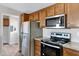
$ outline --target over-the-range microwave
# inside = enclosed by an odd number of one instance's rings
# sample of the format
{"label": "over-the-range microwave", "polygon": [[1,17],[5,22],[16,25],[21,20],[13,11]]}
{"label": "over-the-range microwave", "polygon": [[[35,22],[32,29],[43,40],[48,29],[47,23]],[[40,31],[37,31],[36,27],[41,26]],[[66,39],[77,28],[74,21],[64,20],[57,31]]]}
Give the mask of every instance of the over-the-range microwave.
{"label": "over-the-range microwave", "polygon": [[45,22],[46,29],[47,28],[66,28],[66,15],[64,14],[60,14],[62,15],[50,16],[51,17],[46,17]]}

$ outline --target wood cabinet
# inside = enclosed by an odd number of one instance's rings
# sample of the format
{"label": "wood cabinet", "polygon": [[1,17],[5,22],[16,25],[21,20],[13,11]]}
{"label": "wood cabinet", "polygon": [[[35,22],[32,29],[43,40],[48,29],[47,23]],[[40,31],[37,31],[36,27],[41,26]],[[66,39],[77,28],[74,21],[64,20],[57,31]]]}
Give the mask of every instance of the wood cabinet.
{"label": "wood cabinet", "polygon": [[75,27],[79,27],[79,15],[78,17],[79,13],[79,4],[77,3],[58,3],[54,5],[53,5],[38,11],[30,14],[29,17],[29,18],[31,21],[38,20],[40,21],[40,28],[44,28],[45,26],[45,17],[50,16],[52,16],[62,14],[66,14],[67,16],[67,22],[66,20],[67,24],[66,23],[67,27],[72,27],[70,28]]}
{"label": "wood cabinet", "polygon": [[32,12],[29,16],[29,20],[32,21],[34,20],[34,14]]}
{"label": "wood cabinet", "polygon": [[39,20],[39,12],[34,12],[34,20]]}
{"label": "wood cabinet", "polygon": [[32,21],[39,20],[39,12],[33,12],[35,13],[31,13],[29,16],[29,20]]}
{"label": "wood cabinet", "polygon": [[23,13],[22,15],[21,13],[21,20],[22,22],[29,21],[29,14],[27,14]]}
{"label": "wood cabinet", "polygon": [[47,8],[47,17],[50,16],[54,16],[54,5],[53,5]]}
{"label": "wood cabinet", "polygon": [[39,40],[34,40],[34,55],[36,56],[40,56],[41,54],[41,41]]}
{"label": "wood cabinet", "polygon": [[4,16],[3,18],[3,26],[9,26],[9,17],[5,18]]}
{"label": "wood cabinet", "polygon": [[70,4],[66,4],[66,8],[67,18],[67,26],[70,27],[79,27],[79,4],[77,3],[68,3]]}
{"label": "wood cabinet", "polygon": [[63,55],[66,56],[79,56],[79,51],[77,51],[67,48],[63,48]]}
{"label": "wood cabinet", "polygon": [[63,3],[58,3],[54,5],[54,11],[55,15],[64,14],[65,12],[65,4]]}
{"label": "wood cabinet", "polygon": [[45,21],[46,13],[46,9],[41,10],[39,12],[39,16],[40,24],[40,28],[46,27],[45,26]]}

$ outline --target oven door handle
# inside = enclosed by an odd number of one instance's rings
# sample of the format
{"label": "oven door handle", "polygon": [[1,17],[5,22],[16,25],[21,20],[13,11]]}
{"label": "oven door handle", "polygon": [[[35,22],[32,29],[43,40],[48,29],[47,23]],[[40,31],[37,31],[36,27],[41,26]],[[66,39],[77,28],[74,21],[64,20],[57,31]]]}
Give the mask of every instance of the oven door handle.
{"label": "oven door handle", "polygon": [[42,42],[40,43],[42,44],[55,48],[60,49],[60,47],[52,45]]}

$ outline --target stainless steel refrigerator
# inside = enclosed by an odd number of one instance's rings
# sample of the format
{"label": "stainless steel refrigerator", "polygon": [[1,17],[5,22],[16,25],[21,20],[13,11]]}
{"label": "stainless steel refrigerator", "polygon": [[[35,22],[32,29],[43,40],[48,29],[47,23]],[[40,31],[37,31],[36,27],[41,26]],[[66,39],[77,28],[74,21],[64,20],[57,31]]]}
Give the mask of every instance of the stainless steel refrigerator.
{"label": "stainless steel refrigerator", "polygon": [[41,24],[37,21],[33,21],[29,22],[31,21],[25,21],[27,22],[23,22],[22,27],[22,45],[21,49],[22,51],[22,55],[27,56],[33,56],[34,54],[34,38],[37,37],[42,37],[42,30],[43,29],[39,28],[39,24]]}
{"label": "stainless steel refrigerator", "polygon": [[28,20],[27,22],[23,22],[22,25],[22,44],[21,51],[22,49],[21,53],[22,52],[21,54],[25,56],[29,56],[30,51],[29,53],[30,45],[30,22]]}

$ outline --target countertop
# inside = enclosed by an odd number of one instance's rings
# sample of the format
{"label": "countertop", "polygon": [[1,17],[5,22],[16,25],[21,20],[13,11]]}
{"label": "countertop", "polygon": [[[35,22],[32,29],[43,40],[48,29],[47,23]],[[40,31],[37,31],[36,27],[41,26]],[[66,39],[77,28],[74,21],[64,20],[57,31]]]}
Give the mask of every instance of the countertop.
{"label": "countertop", "polygon": [[77,42],[71,42],[64,44],[63,47],[71,49],[78,51],[79,51],[79,43]]}
{"label": "countertop", "polygon": [[49,40],[51,38],[47,38],[45,37],[46,38],[41,37],[37,37],[33,39],[38,40]]}

